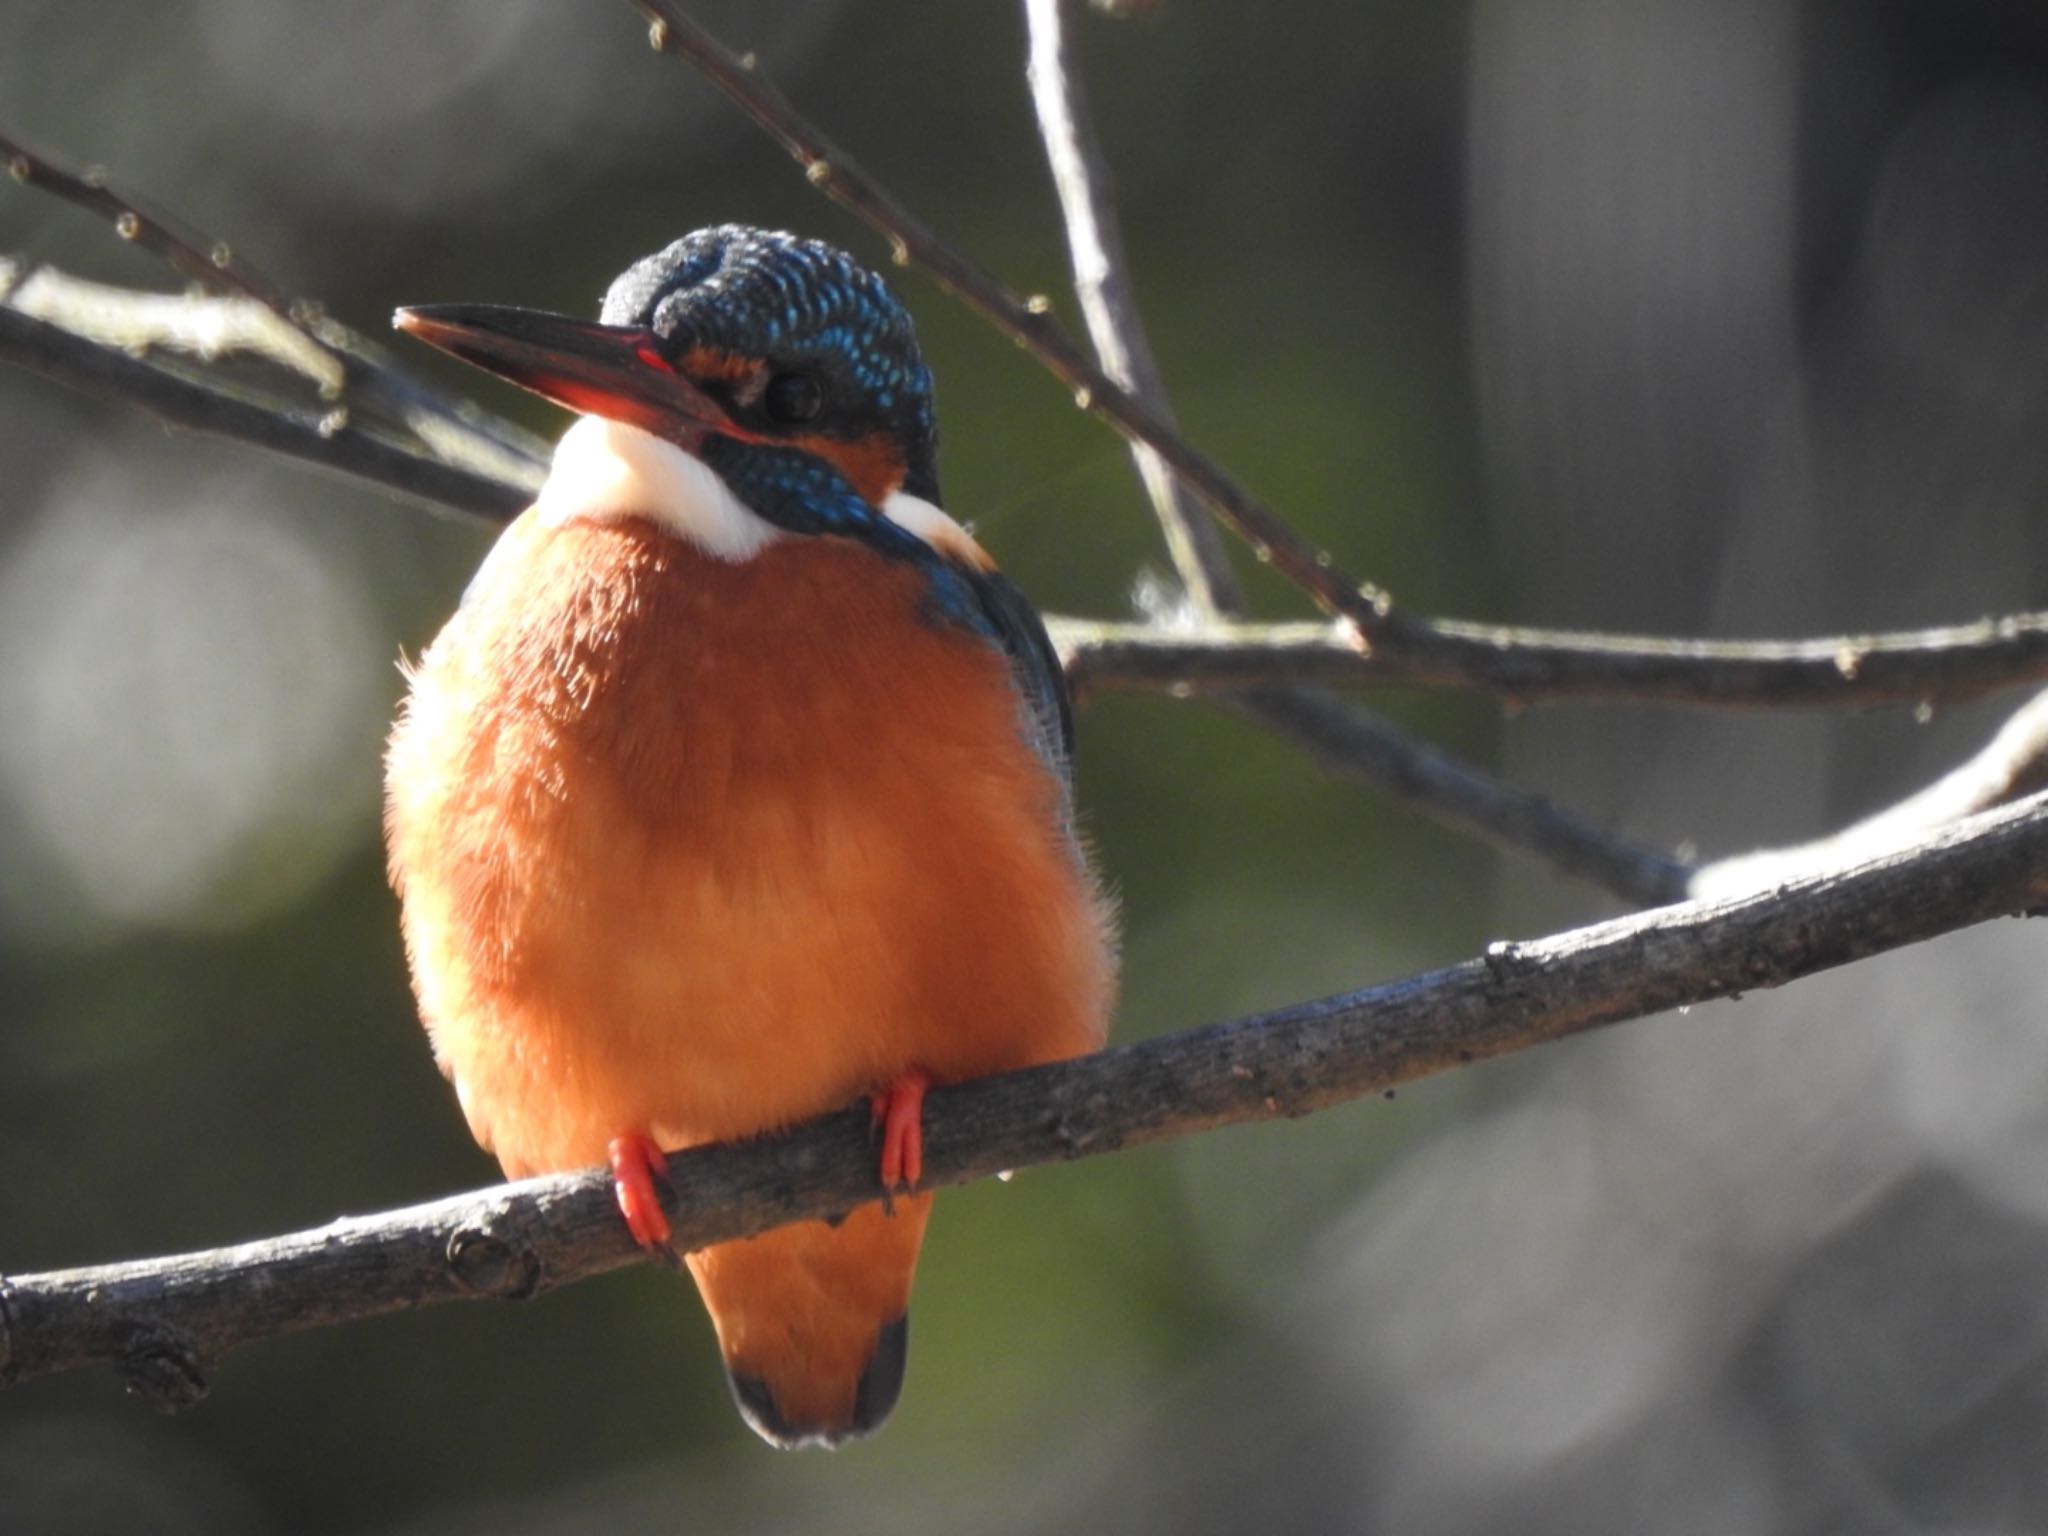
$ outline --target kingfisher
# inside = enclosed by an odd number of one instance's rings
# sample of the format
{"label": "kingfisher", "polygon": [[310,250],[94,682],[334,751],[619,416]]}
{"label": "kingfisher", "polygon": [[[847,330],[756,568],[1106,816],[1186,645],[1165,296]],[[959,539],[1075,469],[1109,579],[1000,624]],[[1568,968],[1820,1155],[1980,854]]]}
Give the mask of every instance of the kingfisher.
{"label": "kingfisher", "polygon": [[387,754],[386,843],[420,1015],[473,1134],[512,1178],[608,1163],[630,1235],[657,1257],[667,1253],[666,1152],[765,1132],[864,1101],[878,1126],[878,1198],[835,1222],[809,1221],[688,1254],[742,1417],[771,1444],[836,1446],[879,1427],[898,1399],[905,1366],[909,1293],[932,1197],[919,1191],[926,1087],[1074,1056],[1101,1045],[1116,984],[1113,912],[1075,828],[1070,700],[1041,620],[939,499],[933,386],[907,310],[880,277],[831,244],[728,224],[698,231],[633,264],[608,288],[597,322],[505,305],[439,304],[398,310],[397,328],[575,411],[537,499],[498,539],[453,615],[413,666]]}

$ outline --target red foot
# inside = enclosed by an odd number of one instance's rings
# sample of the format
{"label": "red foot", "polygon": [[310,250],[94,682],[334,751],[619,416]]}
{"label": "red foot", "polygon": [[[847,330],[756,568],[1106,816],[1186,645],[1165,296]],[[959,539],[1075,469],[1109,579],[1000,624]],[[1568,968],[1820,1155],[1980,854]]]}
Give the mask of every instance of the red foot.
{"label": "red foot", "polygon": [[922,1103],[931,1079],[922,1072],[911,1072],[874,1094],[870,1101],[874,1121],[882,1134],[880,1178],[885,1194],[902,1187],[914,1192],[922,1180]]}
{"label": "red foot", "polygon": [[613,1138],[608,1149],[618,1205],[637,1244],[648,1250],[665,1249],[672,1229],[664,1211],[661,1194],[669,1189],[666,1158],[659,1147],[645,1134],[633,1133]]}

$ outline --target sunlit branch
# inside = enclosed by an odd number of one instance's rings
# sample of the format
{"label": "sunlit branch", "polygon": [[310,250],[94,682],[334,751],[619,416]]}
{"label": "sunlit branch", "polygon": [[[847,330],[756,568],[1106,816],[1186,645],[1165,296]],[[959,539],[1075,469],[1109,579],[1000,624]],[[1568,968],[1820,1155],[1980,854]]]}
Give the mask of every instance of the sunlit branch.
{"label": "sunlit branch", "polygon": [[[1030,52],[1027,77],[1066,229],[1077,294],[1091,342],[1104,371],[1152,411],[1169,431],[1178,429],[1164,381],[1139,314],[1106,164],[1067,47],[1062,0],[1025,0]],[[1161,524],[1171,559],[1196,612],[1205,617],[1236,613],[1242,607],[1242,592],[1214,523],[1188,493],[1156,446],[1136,437],[1130,443],[1138,472]]]}
{"label": "sunlit branch", "polygon": [[0,357],[69,387],[137,407],[168,425],[252,445],[392,491],[426,505],[504,520],[531,499],[531,490],[430,456],[376,434],[354,417],[331,407],[294,408],[231,390],[213,380],[188,376],[0,304]]}
{"label": "sunlit branch", "polygon": [[1936,828],[2048,787],[2048,692],[2037,695],[2008,718],[1983,748],[1939,779],[1890,806],[1838,832],[1810,842],[1733,856],[1701,866],[1692,879],[1691,894],[1702,897],[1727,895],[1761,888],[1795,875],[1860,863],[1910,846]]}
{"label": "sunlit branch", "polygon": [[547,446],[513,424],[466,401],[449,397],[409,375],[367,338],[327,316],[317,303],[292,296],[257,273],[226,241],[188,231],[110,188],[97,167],[77,172],[1,133],[0,154],[13,181],[63,200],[107,222],[120,238],[157,256],[203,290],[260,304],[332,361],[338,375],[326,388],[333,401],[382,416],[392,428],[415,437],[431,454],[468,473],[519,481],[547,461]]}
{"label": "sunlit branch", "polygon": [[1390,685],[1467,688],[1489,693],[1511,706],[1567,702],[1609,702],[1725,709],[1859,707],[1961,701],[2004,688],[2048,679],[2048,613],[2028,613],[1924,630],[1785,640],[1726,641],[1588,633],[1431,621],[1428,635],[1393,652],[1366,649],[1344,622],[1173,626],[1056,617],[1051,630],[1077,692],[1226,693],[1293,683],[1343,687]]}

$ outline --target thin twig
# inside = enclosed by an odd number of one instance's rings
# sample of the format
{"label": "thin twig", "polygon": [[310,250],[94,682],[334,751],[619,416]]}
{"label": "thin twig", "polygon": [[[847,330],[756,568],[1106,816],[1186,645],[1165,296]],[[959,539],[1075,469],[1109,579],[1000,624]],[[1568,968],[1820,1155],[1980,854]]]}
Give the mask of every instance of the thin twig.
{"label": "thin twig", "polygon": [[[1533,942],[1493,944],[1483,956],[1423,976],[1131,1045],[1071,1062],[935,1090],[925,1104],[926,1182],[932,1188],[1263,1119],[1302,1115],[1465,1065],[1613,1023],[1769,986],[2048,902],[2048,796],[1947,827],[1911,851],[1753,895],[1657,910]],[[223,1354],[259,1338],[460,1299],[528,1297],[631,1262],[636,1256],[599,1171],[484,1190],[418,1207],[207,1253],[0,1279],[0,1384],[112,1361],[138,1390],[165,1407],[194,1401]],[[749,1143],[698,1148],[671,1158],[672,1183],[689,1197],[673,1215],[678,1245],[690,1249],[800,1219],[830,1217],[874,1196],[866,1110],[854,1110]]]}
{"label": "thin twig", "polygon": [[548,460],[548,446],[512,423],[466,401],[451,398],[408,374],[367,338],[327,316],[318,303],[293,297],[263,277],[225,241],[187,232],[109,187],[98,167],[77,172],[1,133],[0,156],[14,181],[56,197],[108,222],[121,238],[153,254],[207,291],[248,299],[271,311],[338,363],[342,375],[331,387],[336,401],[345,395],[354,407],[381,414],[451,465],[514,481]]}
{"label": "thin twig", "polygon": [[[1179,428],[1138,309],[1106,161],[1101,154],[1085,96],[1068,55],[1061,0],[1026,0],[1029,52],[1027,78],[1063,214],[1082,313],[1099,362],[1116,383],[1150,408],[1170,431]],[[1141,438],[1130,442],[1139,474],[1157,513],[1170,555],[1196,613],[1205,619],[1235,613],[1242,609],[1242,590],[1214,523],[1194,502],[1157,448]]]}
{"label": "thin twig", "polygon": [[1838,708],[1962,701],[2004,688],[2048,679],[2048,613],[2026,613],[1925,630],[1788,640],[1718,641],[1562,631],[1431,620],[1428,637],[1394,651],[1365,651],[1344,621],[1184,626],[1053,617],[1047,621],[1076,692],[1224,693],[1287,684],[1463,687],[1491,693],[1510,706],[1565,702],[1637,703],[1689,708]]}
{"label": "thin twig", "polygon": [[177,294],[138,290],[95,282],[44,265],[25,270],[0,257],[0,301],[19,312],[55,324],[83,339],[137,356],[166,351],[187,355],[206,365],[227,357],[253,358],[297,376],[312,388],[322,409],[338,408],[346,373],[341,362],[262,301],[238,295],[210,296],[196,291]]}
{"label": "thin twig", "polygon": [[2048,787],[2048,692],[2038,694],[2008,718],[1982,749],[1950,772],[1891,806],[1826,837],[1802,844],[1733,856],[1700,867],[1692,878],[1690,894],[1704,899],[1762,888],[1792,876],[1855,864],[1909,847],[1934,829]]}
{"label": "thin twig", "polygon": [[187,233],[108,187],[103,169],[95,166],[77,172],[1,132],[0,154],[13,181],[58,198],[106,222],[124,240],[161,258],[172,268],[209,291],[240,295],[288,318],[298,302],[251,267],[227,242]]}
{"label": "thin twig", "polygon": [[85,393],[114,398],[144,410],[169,425],[245,443],[383,487],[425,505],[506,520],[531,499],[531,491],[474,470],[456,466],[378,437],[351,417],[334,410],[293,411],[274,402],[255,400],[184,377],[125,353],[91,342],[59,326],[0,305],[0,357]]}
{"label": "thin twig", "polygon": [[[1517,705],[1582,700],[1721,707],[1858,707],[1897,703],[1951,703],[2048,676],[2048,614],[2032,613],[1928,630],[1796,640],[1716,641],[1621,636],[1437,623],[1445,645],[1419,654],[1365,653],[1343,620],[1262,624],[1223,622],[1191,628],[1050,614],[1047,621],[1077,694],[1140,691],[1180,693],[1235,692],[1289,682],[1343,686],[1398,685],[1472,687]],[[209,372],[173,375],[132,355],[171,347],[205,361],[220,352],[245,349],[292,367],[299,364],[280,354],[296,331],[275,337],[243,300],[149,293],[92,283],[44,266],[24,271],[0,259],[0,304],[45,324],[9,327],[0,344],[0,361],[16,361],[95,394],[134,405],[169,423],[298,457],[361,478],[431,507],[502,522],[530,500],[539,478],[531,469],[516,480],[464,471],[442,474],[435,458],[377,442],[366,460],[356,453],[362,433],[332,434],[333,411],[266,403],[236,392]],[[315,439],[308,428],[325,422],[330,435]]]}
{"label": "thin twig", "polygon": [[1242,694],[1234,702],[1241,713],[1299,744],[1330,775],[1396,796],[1453,830],[1477,835],[1506,850],[1532,854],[1565,873],[1588,881],[1641,907],[1683,900],[1693,876],[1692,866],[1621,838],[1554,804],[1542,795],[1500,781],[1411,736],[1374,713],[1314,689],[1272,689]]}

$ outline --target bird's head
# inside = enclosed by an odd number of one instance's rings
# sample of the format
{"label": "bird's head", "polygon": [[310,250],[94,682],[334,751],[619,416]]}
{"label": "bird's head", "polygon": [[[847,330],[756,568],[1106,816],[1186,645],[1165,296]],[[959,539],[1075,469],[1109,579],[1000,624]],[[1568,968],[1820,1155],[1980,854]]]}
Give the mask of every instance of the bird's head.
{"label": "bird's head", "polygon": [[907,311],[881,278],[829,244],[730,224],[695,232],[631,266],[609,287],[598,322],[509,306],[451,303],[401,309],[394,320],[400,329],[576,411],[648,433],[702,462],[752,514],[782,531],[896,537],[905,500],[937,506],[933,389]]}

